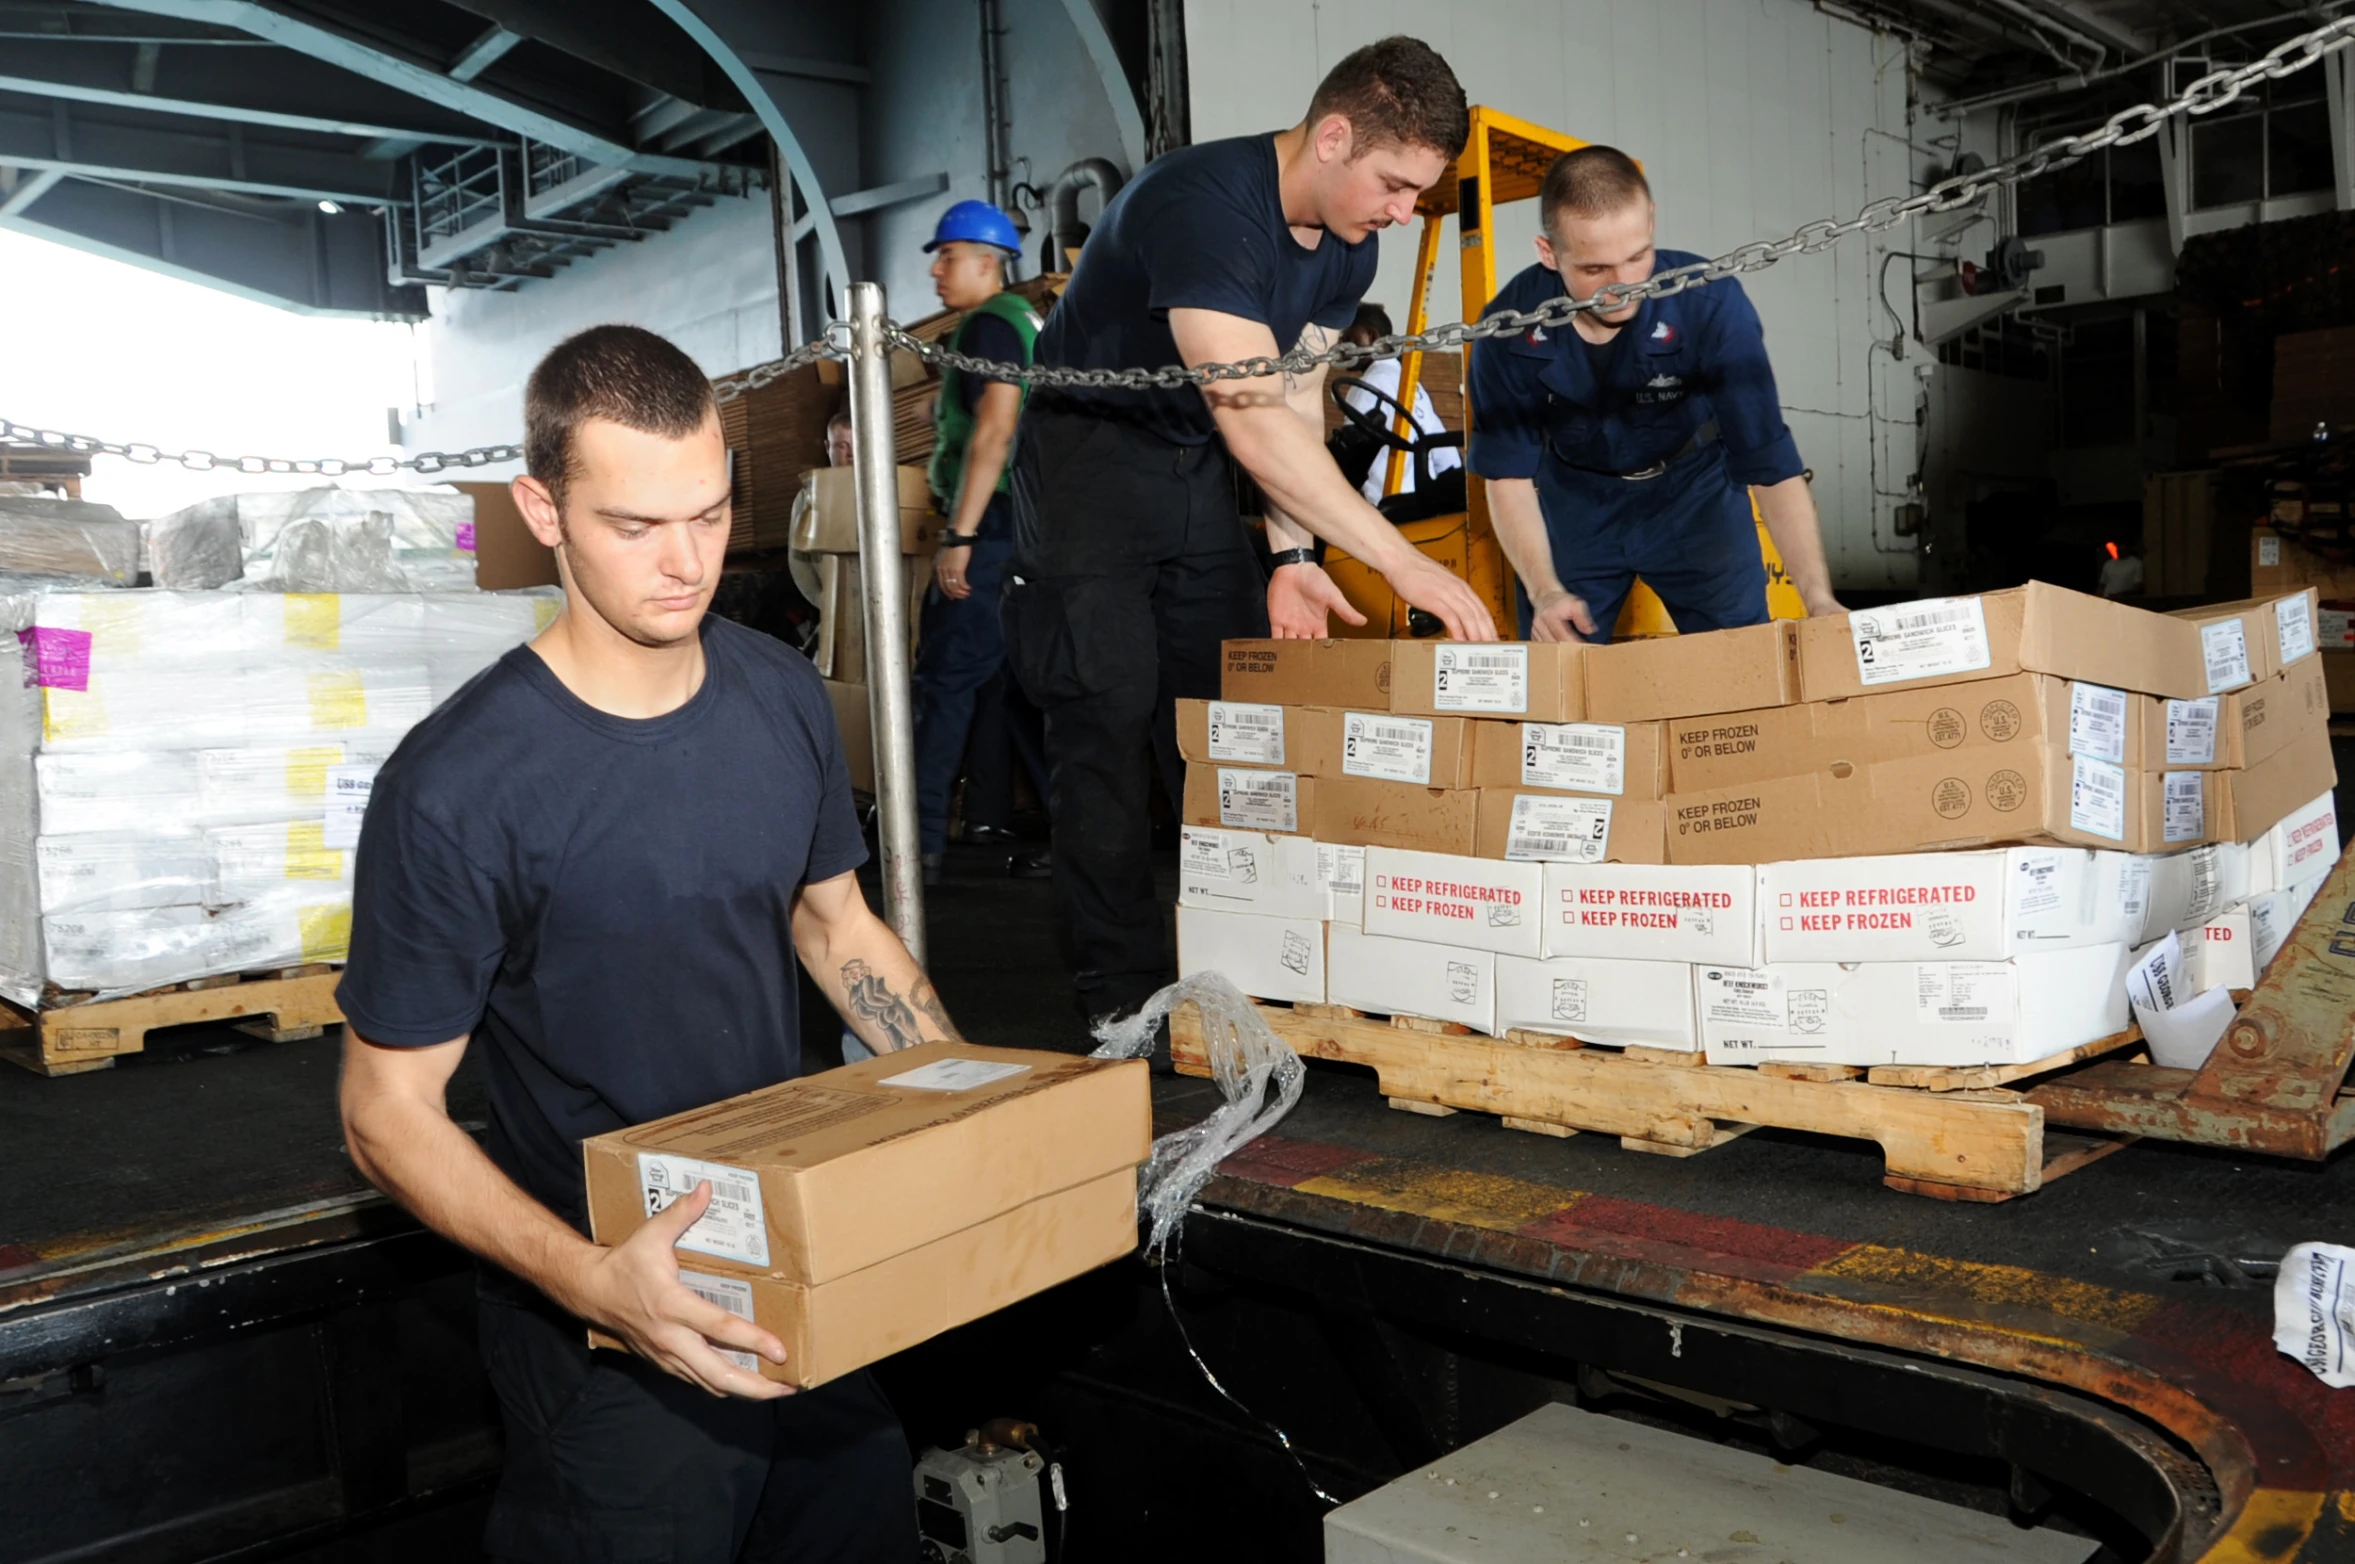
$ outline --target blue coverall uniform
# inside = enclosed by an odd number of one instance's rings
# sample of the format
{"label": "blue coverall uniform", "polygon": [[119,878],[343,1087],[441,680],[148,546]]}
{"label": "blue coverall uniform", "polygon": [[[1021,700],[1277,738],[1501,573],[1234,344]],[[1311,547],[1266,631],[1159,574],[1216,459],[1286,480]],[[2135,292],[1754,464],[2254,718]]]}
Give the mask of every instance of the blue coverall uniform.
{"label": "blue coverall uniform", "polygon": [[[1669,297],[1647,299],[1608,345],[1591,344],[1571,326],[1488,339],[1472,351],[1470,467],[1486,479],[1534,479],[1556,572],[1565,588],[1585,601],[1605,642],[1637,577],[1654,588],[1682,633],[1765,622],[1767,582],[1746,489],[1798,477],[1804,469],[1782,414],[1758,316],[1739,283],[1729,279]],[[1558,273],[1533,264],[1501,290],[1485,313],[1531,310],[1564,292]],[[1663,271],[1703,259],[1685,252],[1659,251],[1656,266]],[[1532,605],[1520,594],[1521,635],[1529,635]]]}

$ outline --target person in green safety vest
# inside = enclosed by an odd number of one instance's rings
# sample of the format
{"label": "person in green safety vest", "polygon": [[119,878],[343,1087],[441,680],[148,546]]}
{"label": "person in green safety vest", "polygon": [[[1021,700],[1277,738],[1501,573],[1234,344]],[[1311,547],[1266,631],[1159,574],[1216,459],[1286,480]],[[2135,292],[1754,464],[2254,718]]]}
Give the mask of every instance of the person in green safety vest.
{"label": "person in green safety vest", "polygon": [[[1045,798],[1044,756],[1012,707],[1021,697],[1000,674],[1006,659],[997,598],[1012,544],[1007,472],[1009,451],[1025,393],[1019,385],[945,369],[936,404],[936,440],[928,471],[929,488],[948,523],[923,607],[912,685],[922,862],[926,884],[938,884],[945,854],[949,798],[971,737],[978,747],[1013,745]],[[1041,320],[1031,301],[1005,288],[1005,264],[1020,251],[1020,238],[1009,216],[988,202],[968,199],[944,212],[928,245],[935,289],[944,307],[968,312],[949,344],[960,353],[997,362],[1029,364]],[[1044,849],[1016,855],[1010,867],[1018,877],[1042,878],[1051,868]],[[978,827],[969,796],[968,836],[982,830],[999,841],[1011,837],[1002,820]],[[987,706],[993,731],[976,732],[976,703]]]}

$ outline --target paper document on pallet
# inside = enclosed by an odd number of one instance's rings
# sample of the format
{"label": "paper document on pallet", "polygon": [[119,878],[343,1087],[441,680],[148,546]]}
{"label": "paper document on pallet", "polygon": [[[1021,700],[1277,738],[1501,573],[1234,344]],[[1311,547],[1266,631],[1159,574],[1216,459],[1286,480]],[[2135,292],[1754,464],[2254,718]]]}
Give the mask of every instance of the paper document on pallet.
{"label": "paper document on pallet", "polygon": [[2233,1019],[2235,1008],[2229,990],[2220,987],[2197,991],[2177,934],[2172,931],[2149,948],[2138,952],[2127,976],[2126,991],[2137,1024],[2142,1028],[2154,1063],[2169,1068],[2196,1069],[2203,1065]]}

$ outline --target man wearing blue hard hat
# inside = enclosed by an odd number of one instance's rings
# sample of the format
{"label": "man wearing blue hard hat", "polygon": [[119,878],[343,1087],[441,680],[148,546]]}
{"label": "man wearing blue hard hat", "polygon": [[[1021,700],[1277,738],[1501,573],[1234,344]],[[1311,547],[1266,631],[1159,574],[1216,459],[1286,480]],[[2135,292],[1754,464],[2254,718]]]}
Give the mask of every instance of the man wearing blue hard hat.
{"label": "man wearing blue hard hat", "polygon": [[[945,853],[949,800],[970,736],[994,745],[1007,742],[1012,724],[992,724],[998,731],[975,735],[975,706],[1006,663],[997,597],[1012,544],[1008,498],[1008,454],[1024,396],[1020,386],[946,368],[936,406],[936,439],[927,478],[937,506],[949,520],[923,607],[912,687],[922,864],[927,883],[937,883]],[[946,308],[968,312],[948,343],[957,352],[998,363],[1029,364],[1041,321],[1030,301],[1004,287],[1006,262],[1020,251],[1020,237],[1008,215],[987,201],[965,200],[947,209],[926,248],[937,295]],[[1012,868],[1019,877],[1039,877],[1047,870],[1044,854],[1017,855]],[[1047,791],[1042,759],[1024,753],[1043,799]]]}

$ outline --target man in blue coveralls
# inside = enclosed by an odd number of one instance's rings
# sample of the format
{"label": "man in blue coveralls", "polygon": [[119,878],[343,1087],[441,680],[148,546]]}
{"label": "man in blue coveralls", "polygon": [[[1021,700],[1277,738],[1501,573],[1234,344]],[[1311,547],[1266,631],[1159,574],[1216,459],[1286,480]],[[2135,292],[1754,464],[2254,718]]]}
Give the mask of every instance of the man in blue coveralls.
{"label": "man in blue coveralls", "polygon": [[[1522,634],[1540,641],[1607,640],[1637,576],[1654,588],[1682,633],[1765,622],[1767,581],[1750,509],[1750,490],[1809,614],[1836,613],[1815,508],[1795,443],[1784,422],[1758,316],[1739,283],[1728,279],[1673,296],[1578,314],[1569,329],[1538,329],[1482,342],[1472,351],[1470,467],[1485,479],[1496,535],[1520,578]],[[1589,145],[1558,158],[1542,184],[1538,260],[1502,289],[1486,313],[1528,311],[1564,293],[1576,301],[1703,258],[1655,248],[1653,194],[1635,161],[1614,148]]]}

